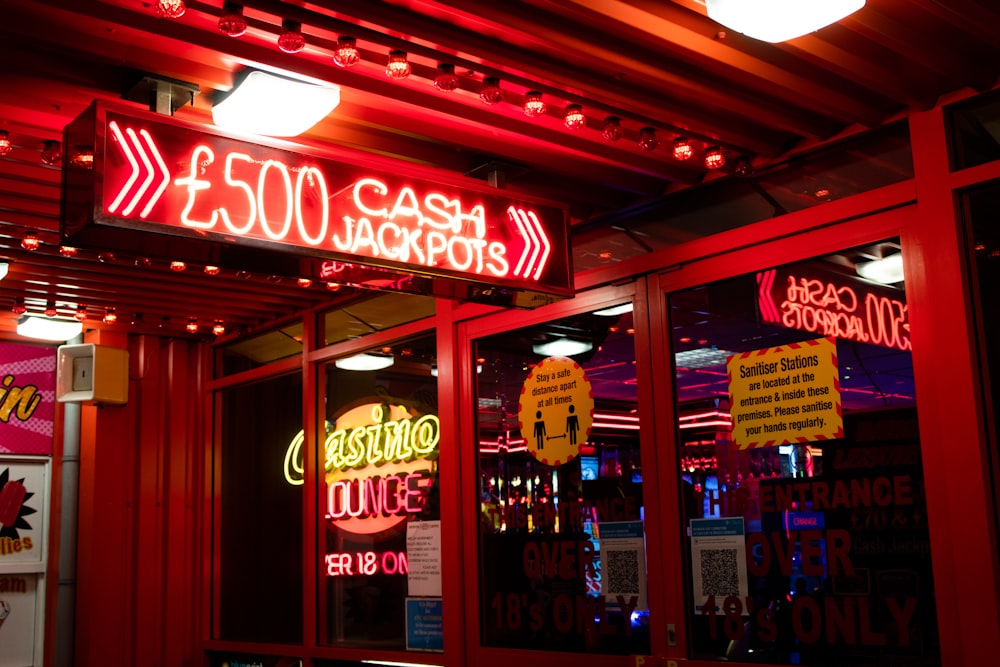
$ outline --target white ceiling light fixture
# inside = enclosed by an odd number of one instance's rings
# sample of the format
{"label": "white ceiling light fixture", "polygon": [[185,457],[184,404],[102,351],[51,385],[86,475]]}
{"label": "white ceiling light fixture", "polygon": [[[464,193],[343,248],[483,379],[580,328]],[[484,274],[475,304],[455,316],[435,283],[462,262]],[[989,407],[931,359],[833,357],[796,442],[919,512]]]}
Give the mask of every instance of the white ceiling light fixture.
{"label": "white ceiling light fixture", "polygon": [[888,285],[895,284],[903,281],[904,277],[902,257],[902,253],[896,253],[873,261],[858,263],[855,268],[859,276],[868,280]]}
{"label": "white ceiling light fixture", "polygon": [[391,355],[385,355],[369,353],[361,353],[354,356],[338,359],[334,362],[336,367],[343,370],[356,371],[370,371],[379,370],[390,367],[394,364],[394,357]]}
{"label": "white ceiling light fixture", "polygon": [[83,324],[80,320],[42,317],[28,315],[18,319],[17,330],[18,335],[29,338],[57,342],[64,342],[76,337],[82,333]]}
{"label": "white ceiling light fixture", "polygon": [[619,305],[599,310],[593,312],[594,315],[599,316],[610,317],[628,313],[633,311],[633,302],[628,302]]}
{"label": "white ceiling light fixture", "polygon": [[865,0],[706,0],[707,13],[710,18],[731,29],[759,40],[774,43],[782,42],[811,33],[841,20],[865,6]]}
{"label": "white ceiling light fixture", "polygon": [[4,261],[5,262],[0,262],[0,280],[2,280],[8,275],[9,269],[9,263]]}
{"label": "white ceiling light fixture", "polygon": [[335,109],[340,103],[340,87],[329,83],[294,79],[258,70],[250,70],[224,98],[212,107],[213,124],[224,129],[243,134],[253,134],[277,137],[290,137],[299,135],[311,128]]}
{"label": "white ceiling light fixture", "polygon": [[568,357],[587,352],[593,348],[592,342],[567,338],[558,338],[553,340],[533,345],[533,353],[547,357],[554,356],[559,356]]}

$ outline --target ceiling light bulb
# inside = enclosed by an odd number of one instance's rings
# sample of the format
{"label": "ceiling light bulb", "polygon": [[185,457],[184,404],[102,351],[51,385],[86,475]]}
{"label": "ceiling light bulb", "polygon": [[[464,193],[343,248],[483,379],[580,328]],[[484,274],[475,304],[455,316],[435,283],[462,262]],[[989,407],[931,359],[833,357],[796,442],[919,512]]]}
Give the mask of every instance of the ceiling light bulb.
{"label": "ceiling light bulb", "polygon": [[299,278],[296,283],[301,287],[305,288],[310,287],[313,281],[308,278]]}
{"label": "ceiling light bulb", "polygon": [[694,156],[694,150],[688,138],[683,136],[680,136],[675,139],[673,143],[673,158],[679,161],[685,161]]}
{"label": "ceiling light bulb", "polygon": [[544,356],[563,356],[567,357],[588,352],[593,348],[593,344],[589,341],[576,340],[567,338],[558,338],[550,341],[533,345],[533,353]]}
{"label": "ceiling light bulb", "polygon": [[338,39],[336,48],[333,59],[336,65],[343,67],[350,67],[359,63],[361,59],[359,51],[357,47],[355,38],[348,36],[341,36]]}
{"label": "ceiling light bulb", "polygon": [[182,261],[171,261],[169,267],[171,271],[178,272],[183,272],[186,268],[186,263]]}
{"label": "ceiling light bulb", "polygon": [[13,147],[9,137],[8,131],[4,130],[0,130],[0,156],[4,156],[8,155],[11,151]]}
{"label": "ceiling light bulb", "polygon": [[85,304],[78,304],[74,316],[76,320],[83,321],[87,318],[87,308]]}
{"label": "ceiling light bulb", "polygon": [[602,133],[603,138],[609,141],[619,141],[624,135],[624,131],[621,125],[621,119],[616,116],[610,116],[605,118]]}
{"label": "ceiling light bulb", "polygon": [[818,30],[844,18],[865,6],[865,0],[824,0],[820,2],[804,2],[800,0],[706,0],[705,5],[709,18],[731,29],[756,39],[774,43],[786,41]]}
{"label": "ceiling light bulb", "polygon": [[114,307],[106,307],[105,314],[102,320],[105,324],[112,324],[118,321],[116,310]]}
{"label": "ceiling light bulb", "polygon": [[354,371],[370,371],[379,370],[390,367],[394,364],[394,357],[390,355],[384,355],[368,353],[362,353],[353,356],[335,360],[335,366],[340,369]]}
{"label": "ceiling light bulb", "polygon": [[411,73],[411,67],[408,61],[406,52],[401,50],[390,51],[388,60],[385,71],[386,76],[396,80],[400,80],[408,77]]}
{"label": "ceiling light bulb", "polygon": [[36,251],[40,246],[41,242],[36,232],[32,231],[27,231],[23,236],[21,242],[21,247],[26,250],[31,251]]}
{"label": "ceiling light bulb", "polygon": [[336,292],[340,290],[342,286],[339,282],[326,282],[326,288],[330,291]]}
{"label": "ceiling light bulb", "polygon": [[58,313],[55,301],[49,300],[46,305],[44,313],[47,317],[55,317]]}
{"label": "ceiling light bulb", "polygon": [[239,37],[246,33],[248,25],[243,13],[244,9],[242,5],[237,3],[225,2],[223,5],[223,12],[218,22],[219,30],[232,37]]}
{"label": "ceiling light bulb", "polygon": [[564,116],[564,123],[567,128],[575,130],[584,127],[586,123],[586,118],[583,113],[581,104],[570,104],[566,106]]}
{"label": "ceiling light bulb", "polygon": [[154,4],[154,10],[157,15],[162,18],[178,19],[184,15],[186,8],[184,0],[157,0]]}
{"label": "ceiling light bulb", "polygon": [[500,79],[496,77],[485,77],[480,92],[480,98],[482,102],[488,105],[493,105],[498,104],[503,101],[503,92],[500,86]]}
{"label": "ceiling light bulb", "polygon": [[546,105],[542,97],[542,93],[538,91],[528,91],[525,96],[523,106],[523,111],[526,116],[533,117],[537,117],[543,115],[546,110]]}
{"label": "ceiling light bulb", "polygon": [[221,271],[220,267],[212,265],[206,265],[203,270],[206,275],[213,276],[218,275]]}
{"label": "ceiling light bulb", "polygon": [[305,39],[301,31],[301,22],[287,19],[282,21],[282,30],[277,39],[277,44],[280,50],[286,53],[292,54],[297,53],[303,50],[306,44]]}
{"label": "ceiling light bulb", "polygon": [[11,312],[18,314],[22,314],[26,312],[26,306],[23,297],[15,297],[13,304],[11,308]]}
{"label": "ceiling light bulb", "polygon": [[718,146],[711,146],[705,151],[704,162],[706,168],[714,170],[722,168],[726,164],[726,159],[722,149]]}
{"label": "ceiling light bulb", "polygon": [[858,263],[855,268],[858,275],[866,279],[889,285],[904,281],[902,254],[896,253],[882,258],[868,262]]}
{"label": "ceiling light bulb", "polygon": [[26,316],[18,321],[17,328],[18,335],[30,338],[58,342],[64,341],[77,337],[82,331],[82,322],[66,319],[53,318],[53,319],[34,316]]}
{"label": "ceiling light bulb", "polygon": [[222,320],[216,320],[213,325],[212,331],[214,335],[218,336],[224,334],[226,330],[225,331],[225,326]]}
{"label": "ceiling light bulb", "polygon": [[653,151],[658,146],[659,142],[657,138],[655,129],[651,127],[645,127],[640,130],[638,146],[644,151]]}
{"label": "ceiling light bulb", "polygon": [[190,333],[198,333],[199,326],[196,317],[190,317],[185,327],[186,330]]}
{"label": "ceiling light bulb", "polygon": [[91,146],[77,145],[72,149],[70,156],[70,164],[76,167],[84,169],[93,169],[94,157],[93,149]]}
{"label": "ceiling light bulb", "polygon": [[258,70],[249,70],[241,79],[234,89],[212,107],[213,123],[233,132],[281,137],[296,136],[308,130],[323,119],[340,104],[340,87],[324,82],[289,78]]}
{"label": "ceiling light bulb", "polygon": [[70,246],[61,246],[59,250],[60,255],[64,257],[75,257],[78,253],[78,249],[74,247]]}
{"label": "ceiling light bulb", "polygon": [[437,74],[434,80],[434,84],[437,89],[443,92],[451,92],[455,90],[459,87],[459,79],[455,72],[454,64],[442,63],[437,66]]}
{"label": "ceiling light bulb", "polygon": [[61,145],[59,141],[51,140],[45,140],[40,155],[41,161],[45,164],[51,166],[56,166],[60,163],[62,156],[61,149]]}

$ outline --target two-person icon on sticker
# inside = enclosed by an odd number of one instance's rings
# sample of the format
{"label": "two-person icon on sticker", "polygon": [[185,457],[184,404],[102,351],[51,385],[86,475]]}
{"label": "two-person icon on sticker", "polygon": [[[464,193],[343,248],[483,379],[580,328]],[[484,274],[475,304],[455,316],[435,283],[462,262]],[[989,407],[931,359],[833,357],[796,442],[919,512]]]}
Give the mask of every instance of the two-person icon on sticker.
{"label": "two-person icon on sticker", "polygon": [[545,422],[542,418],[542,410],[536,411],[536,419],[533,432],[536,442],[536,450],[543,450],[547,440],[562,439],[569,438],[569,442],[572,446],[577,444],[577,433],[580,428],[579,419],[575,412],[575,406],[571,404],[567,407],[569,413],[566,419],[566,430],[561,434],[549,436],[547,433]]}

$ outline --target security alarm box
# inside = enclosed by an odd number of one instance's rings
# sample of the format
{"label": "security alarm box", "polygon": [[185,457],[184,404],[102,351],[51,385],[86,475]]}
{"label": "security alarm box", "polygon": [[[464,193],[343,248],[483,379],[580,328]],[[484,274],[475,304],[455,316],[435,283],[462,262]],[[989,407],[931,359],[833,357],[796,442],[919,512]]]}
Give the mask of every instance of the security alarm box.
{"label": "security alarm box", "polygon": [[57,351],[56,398],[58,402],[76,402],[107,405],[123,405],[127,403],[129,378],[128,373],[128,351],[120,348],[90,344],[61,345]]}

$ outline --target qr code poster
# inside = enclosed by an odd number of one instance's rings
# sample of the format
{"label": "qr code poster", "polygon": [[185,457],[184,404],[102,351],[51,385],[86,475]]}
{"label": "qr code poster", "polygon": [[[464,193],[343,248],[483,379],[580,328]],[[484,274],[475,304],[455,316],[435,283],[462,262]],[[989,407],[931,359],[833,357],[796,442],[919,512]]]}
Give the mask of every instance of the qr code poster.
{"label": "qr code poster", "polygon": [[744,600],[748,594],[748,586],[744,524],[743,518],[725,518],[721,519],[693,519],[690,523],[694,603],[695,613],[702,613],[706,600],[715,599],[715,611],[719,611],[724,600],[731,595]]}
{"label": "qr code poster", "polygon": [[599,540],[601,575],[601,591],[609,607],[625,605],[631,607],[633,611],[647,609],[647,583],[643,527],[641,521],[599,523]]}

